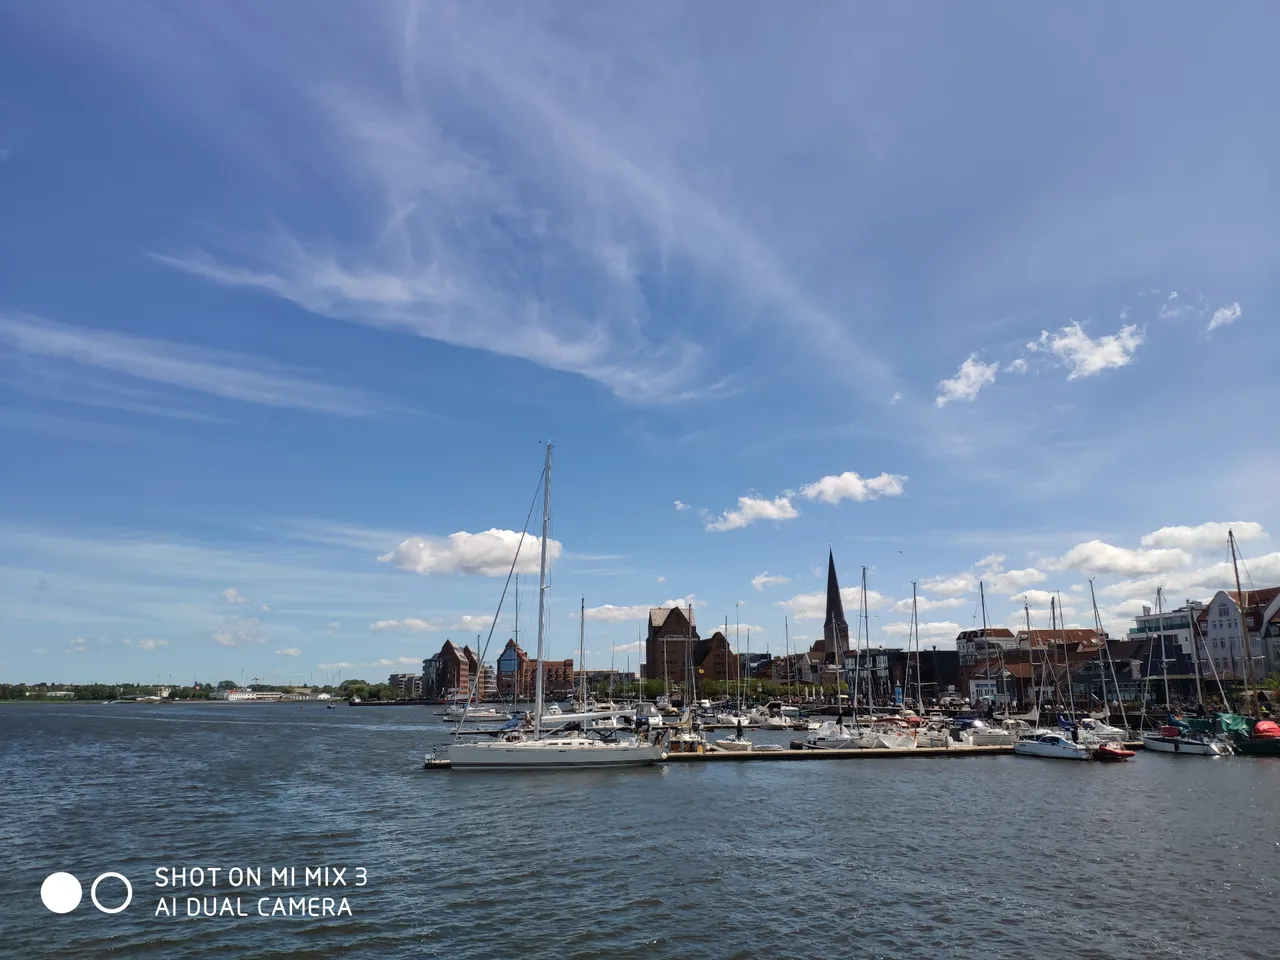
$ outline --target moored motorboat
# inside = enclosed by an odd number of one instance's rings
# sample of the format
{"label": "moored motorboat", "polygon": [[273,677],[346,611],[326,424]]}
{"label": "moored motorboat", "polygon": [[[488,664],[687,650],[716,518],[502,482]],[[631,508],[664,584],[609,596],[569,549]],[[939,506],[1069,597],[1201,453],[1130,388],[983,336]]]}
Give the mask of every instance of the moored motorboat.
{"label": "moored motorboat", "polygon": [[1013,747],[1013,752],[1017,755],[1044,758],[1074,760],[1091,760],[1091,754],[1085,745],[1070,740],[1057,733],[1045,733],[1032,738],[1021,739]]}

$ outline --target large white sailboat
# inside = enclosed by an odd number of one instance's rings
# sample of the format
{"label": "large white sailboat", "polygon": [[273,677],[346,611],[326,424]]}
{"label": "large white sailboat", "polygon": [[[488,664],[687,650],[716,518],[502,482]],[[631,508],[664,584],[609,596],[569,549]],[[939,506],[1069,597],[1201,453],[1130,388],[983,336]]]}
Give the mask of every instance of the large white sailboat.
{"label": "large white sailboat", "polygon": [[542,665],[545,657],[545,607],[547,584],[547,548],[549,529],[550,492],[552,446],[548,443],[543,478],[543,507],[537,635],[537,664],[532,731],[514,730],[504,731],[497,739],[485,742],[455,743],[449,747],[448,756],[451,770],[502,769],[538,769],[648,765],[663,759],[664,755],[658,743],[649,743],[634,735],[615,735],[613,731],[588,731],[566,732],[544,738],[544,682]]}

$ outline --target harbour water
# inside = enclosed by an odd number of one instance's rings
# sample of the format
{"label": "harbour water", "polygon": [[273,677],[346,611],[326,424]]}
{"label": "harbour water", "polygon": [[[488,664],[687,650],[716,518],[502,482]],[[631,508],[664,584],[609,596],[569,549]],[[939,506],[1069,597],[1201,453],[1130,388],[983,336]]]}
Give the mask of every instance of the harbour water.
{"label": "harbour water", "polygon": [[[1071,764],[1012,757],[867,762],[688,764],[629,770],[491,774],[423,771],[423,754],[449,737],[429,707],[327,710],[321,705],[75,705],[0,706],[0,845],[6,859],[0,904],[0,955],[18,957],[486,957],[623,958],[923,957],[932,958],[1275,958],[1280,944],[1280,760],[1140,755],[1127,765]],[[157,889],[156,869],[313,867],[344,867],[347,886],[283,890],[283,896],[347,898],[350,916],[259,916],[257,902],[281,889]],[[91,907],[89,884],[107,870],[127,875],[135,893],[128,909],[110,916]],[[41,903],[41,882],[54,871],[73,872],[84,884],[84,903],[63,916]],[[241,915],[187,917],[186,897],[239,895]],[[123,886],[108,878],[98,893],[108,907],[121,900]],[[178,917],[156,916],[157,904],[175,895]],[[368,883],[350,886],[362,867]]]}

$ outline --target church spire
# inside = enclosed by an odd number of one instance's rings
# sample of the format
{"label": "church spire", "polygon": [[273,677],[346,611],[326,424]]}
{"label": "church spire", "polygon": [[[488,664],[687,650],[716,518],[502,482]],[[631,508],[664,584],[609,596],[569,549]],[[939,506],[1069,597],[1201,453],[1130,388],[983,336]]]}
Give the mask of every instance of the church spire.
{"label": "church spire", "polygon": [[829,563],[827,579],[826,613],[823,628],[825,652],[833,657],[848,650],[848,625],[844,615],[842,600],[834,562],[833,554],[829,549]]}

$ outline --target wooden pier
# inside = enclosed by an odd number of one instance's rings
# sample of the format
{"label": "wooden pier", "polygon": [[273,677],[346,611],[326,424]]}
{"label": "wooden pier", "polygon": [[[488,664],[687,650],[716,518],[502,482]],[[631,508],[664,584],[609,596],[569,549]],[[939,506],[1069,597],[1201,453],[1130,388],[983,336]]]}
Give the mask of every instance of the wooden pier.
{"label": "wooden pier", "polygon": [[[822,760],[858,760],[925,758],[971,758],[1014,755],[1013,745],[977,746],[957,744],[946,747],[886,748],[837,750],[790,749],[755,751],[730,751],[714,748],[704,753],[668,753],[660,763],[732,762]],[[448,759],[429,759],[424,762],[424,770],[450,769]],[[1144,746],[1140,740],[1123,744],[1127,749],[1142,750]]]}

